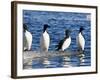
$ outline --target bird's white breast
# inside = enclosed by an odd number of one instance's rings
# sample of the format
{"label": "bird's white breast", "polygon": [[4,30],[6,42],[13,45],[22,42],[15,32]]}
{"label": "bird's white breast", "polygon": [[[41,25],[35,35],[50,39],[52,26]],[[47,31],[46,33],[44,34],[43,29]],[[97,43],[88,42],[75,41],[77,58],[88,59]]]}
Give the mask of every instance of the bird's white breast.
{"label": "bird's white breast", "polygon": [[40,46],[42,51],[48,51],[49,46],[50,42],[50,38],[48,33],[46,31],[42,34],[40,42]]}
{"label": "bird's white breast", "polygon": [[71,42],[71,37],[70,37],[68,38],[67,38],[64,42],[62,46],[62,49],[63,51],[70,46]]}
{"label": "bird's white breast", "polygon": [[32,43],[32,36],[30,32],[26,31],[25,33],[26,45],[25,47],[29,50],[30,50]]}
{"label": "bird's white breast", "polygon": [[79,33],[78,38],[78,43],[77,41],[79,48],[81,48],[83,50],[84,50],[85,42],[85,40],[81,33]]}

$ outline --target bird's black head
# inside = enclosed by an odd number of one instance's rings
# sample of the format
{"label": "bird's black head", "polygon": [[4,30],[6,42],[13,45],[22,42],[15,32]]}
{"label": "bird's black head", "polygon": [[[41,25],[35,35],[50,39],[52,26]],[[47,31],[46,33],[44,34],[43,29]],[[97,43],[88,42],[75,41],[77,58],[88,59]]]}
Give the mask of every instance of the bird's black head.
{"label": "bird's black head", "polygon": [[81,25],[79,32],[82,32],[84,29]]}
{"label": "bird's black head", "polygon": [[66,37],[70,37],[69,36],[71,32],[71,31],[66,29],[65,32]]}
{"label": "bird's black head", "polygon": [[24,33],[27,29],[27,25],[25,24],[24,24],[23,25]]}
{"label": "bird's black head", "polygon": [[44,28],[43,31],[44,33],[46,29],[50,27],[48,24],[44,24]]}

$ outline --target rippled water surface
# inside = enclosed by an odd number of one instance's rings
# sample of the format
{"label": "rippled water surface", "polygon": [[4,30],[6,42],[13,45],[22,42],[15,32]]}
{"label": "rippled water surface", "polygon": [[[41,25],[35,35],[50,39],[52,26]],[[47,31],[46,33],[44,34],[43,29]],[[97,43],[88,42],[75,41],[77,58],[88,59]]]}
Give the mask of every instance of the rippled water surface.
{"label": "rippled water surface", "polygon": [[37,58],[32,60],[30,64],[24,65],[24,67],[26,66],[30,67],[29,66],[34,69],[35,68],[48,68],[61,67],[65,67],[82,66],[90,66],[91,64],[91,46],[91,28],[91,22],[90,17],[91,19],[91,14],[89,13],[67,12],[60,12],[44,11],[37,11],[27,10],[23,10],[23,23],[26,23],[28,27],[28,31],[30,31],[31,32],[33,37],[32,46],[32,51],[40,51],[40,37],[43,29],[43,25],[46,24],[47,24],[51,27],[47,29],[50,36],[50,44],[49,51],[55,51],[55,47],[62,38],[64,38],[64,34],[65,29],[73,30],[70,35],[72,40],[71,43],[71,44],[67,50],[73,51],[77,51],[78,49],[78,47],[76,41],[76,37],[77,37],[80,26],[82,26],[84,27],[84,31],[82,33],[85,39],[85,48],[84,55],[86,56],[81,59],[79,56],[60,56],[45,58]]}

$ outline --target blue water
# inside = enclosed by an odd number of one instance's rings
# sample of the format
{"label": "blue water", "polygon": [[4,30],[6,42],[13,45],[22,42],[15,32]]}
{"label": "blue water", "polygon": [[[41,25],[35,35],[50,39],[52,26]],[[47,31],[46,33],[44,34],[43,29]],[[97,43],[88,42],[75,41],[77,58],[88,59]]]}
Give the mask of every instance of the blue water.
{"label": "blue water", "polygon": [[[71,32],[71,36],[72,40],[71,44],[67,50],[76,51],[77,51],[78,47],[76,41],[76,37],[78,34],[78,33],[80,26],[83,26],[85,30],[82,33],[84,37],[86,42],[85,45],[85,50],[84,52],[85,58],[84,58],[86,62],[84,62],[84,65],[89,66],[91,65],[91,36],[91,22],[90,18],[91,14],[90,13],[86,13],[64,12],[60,12],[44,11],[37,11],[27,10],[23,10],[23,23],[26,23],[28,27],[28,31],[30,31],[31,32],[33,37],[32,46],[32,50],[35,51],[39,51],[40,49],[40,37],[43,29],[43,25],[46,24],[47,24],[51,27],[49,29],[48,27],[48,32],[50,36],[50,44],[49,51],[55,51],[55,47],[58,43],[60,39],[61,40],[64,36],[64,33],[65,29],[74,30]],[[63,57],[53,57],[55,58],[48,59],[52,64],[54,63],[55,65],[51,65],[47,67],[61,67],[62,63],[63,65],[64,63]],[[82,66],[78,63],[80,63],[80,61],[78,57],[72,56],[70,58],[70,64],[74,65],[75,63],[78,66]],[[32,63],[33,68],[41,68],[39,67],[43,68],[46,66],[40,61],[42,60],[37,61],[37,63],[34,62],[34,59],[33,61],[33,65]],[[77,60],[76,61],[76,62],[74,61],[73,63],[73,59]],[[58,60],[53,60],[56,59]]]}

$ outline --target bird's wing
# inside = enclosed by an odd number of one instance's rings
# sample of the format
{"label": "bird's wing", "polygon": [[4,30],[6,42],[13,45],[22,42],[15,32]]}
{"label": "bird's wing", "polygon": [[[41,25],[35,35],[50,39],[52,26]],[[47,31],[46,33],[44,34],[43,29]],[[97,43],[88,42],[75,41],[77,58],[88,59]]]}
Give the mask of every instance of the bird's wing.
{"label": "bird's wing", "polygon": [[56,49],[57,47],[56,51],[57,50],[61,49],[61,48],[63,44],[64,39],[63,41],[63,39],[59,41],[58,45],[56,45]]}

